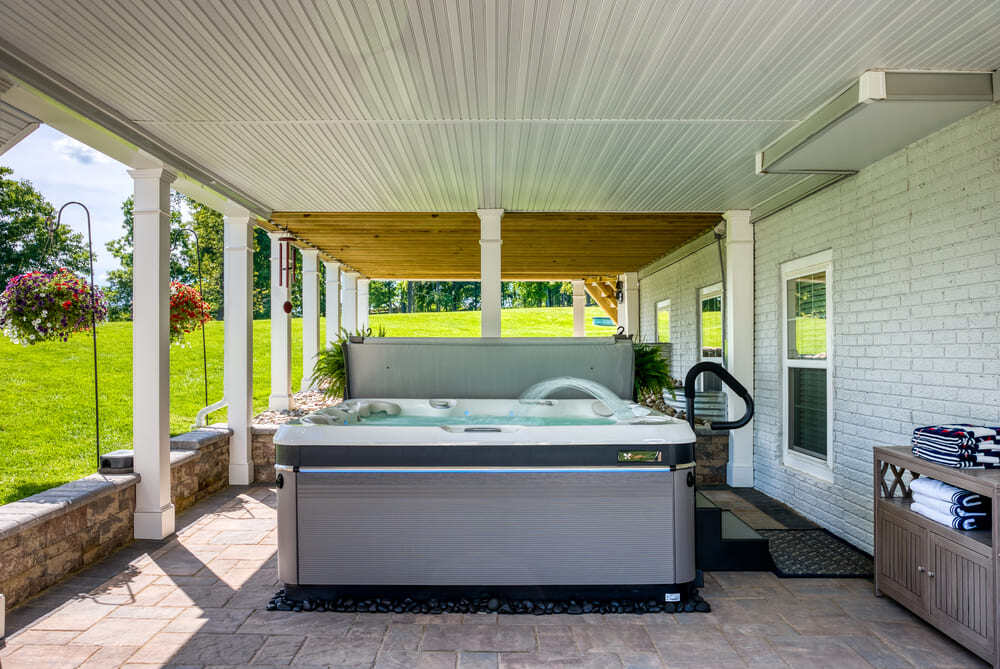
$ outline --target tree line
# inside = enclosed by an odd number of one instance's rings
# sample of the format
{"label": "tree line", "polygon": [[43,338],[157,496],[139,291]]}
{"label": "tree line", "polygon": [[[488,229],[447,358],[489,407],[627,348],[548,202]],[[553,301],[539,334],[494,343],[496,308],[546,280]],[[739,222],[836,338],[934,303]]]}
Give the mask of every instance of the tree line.
{"label": "tree line", "polygon": [[[83,275],[87,272],[88,254],[84,236],[63,226],[50,237],[45,221],[55,213],[52,205],[26,180],[14,180],[11,169],[0,166],[0,279],[5,284],[8,278],[29,271],[49,271],[61,265]],[[203,297],[210,306],[215,319],[223,318],[223,218],[220,213],[184,195],[172,192],[170,222],[170,278],[198,287],[199,254]],[[478,310],[480,306],[480,283],[473,281],[371,280],[369,287],[369,308],[372,313],[395,313]],[[109,317],[114,320],[130,320],[132,311],[134,202],[130,196],[122,204],[122,235],[106,244],[106,250],[119,262],[119,267],[108,273],[105,292],[109,302]],[[570,282],[503,282],[501,301],[503,308],[565,306],[572,305],[572,288]],[[254,285],[253,306],[255,318],[268,318],[270,314],[270,240],[266,232],[255,228],[253,260]],[[301,315],[301,282],[295,282],[292,291],[293,315]],[[321,288],[321,309],[325,309],[325,290]],[[294,255],[301,268],[300,253]],[[321,273],[321,287],[326,279]]]}

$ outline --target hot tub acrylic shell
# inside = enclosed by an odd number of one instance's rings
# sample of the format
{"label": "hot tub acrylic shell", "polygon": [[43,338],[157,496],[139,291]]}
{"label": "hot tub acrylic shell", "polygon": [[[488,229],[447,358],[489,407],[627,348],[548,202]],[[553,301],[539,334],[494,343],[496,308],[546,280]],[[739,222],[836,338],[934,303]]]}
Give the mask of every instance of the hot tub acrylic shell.
{"label": "hot tub acrylic shell", "polygon": [[[632,418],[647,424],[618,421],[607,425],[526,425],[501,422],[510,410],[524,411],[515,400],[451,400],[445,408],[441,400],[391,400],[404,415],[440,415],[440,425],[411,426],[367,424],[282,426],[275,436],[278,475],[278,574],[288,589],[320,589],[326,594],[362,588],[468,587],[491,588],[553,587],[565,590],[642,588],[644,593],[676,592],[694,580],[694,436],[687,424],[655,415]],[[528,407],[531,416],[594,417],[594,400],[563,400]],[[498,422],[469,421],[465,414],[498,416]]]}

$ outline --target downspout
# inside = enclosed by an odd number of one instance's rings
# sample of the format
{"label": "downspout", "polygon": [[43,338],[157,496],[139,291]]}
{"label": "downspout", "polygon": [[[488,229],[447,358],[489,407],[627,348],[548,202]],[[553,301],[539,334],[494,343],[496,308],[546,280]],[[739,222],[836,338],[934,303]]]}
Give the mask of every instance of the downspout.
{"label": "downspout", "polygon": [[717,245],[720,267],[722,292],[721,330],[723,367],[728,368],[728,361],[726,318],[725,318],[727,302],[726,277],[726,270],[722,246],[722,240],[724,236],[725,227],[725,223],[719,223],[714,230],[714,234]]}
{"label": "downspout", "polygon": [[229,406],[227,399],[222,399],[199,410],[196,417],[194,428],[198,428],[205,427],[205,421],[207,414]]}

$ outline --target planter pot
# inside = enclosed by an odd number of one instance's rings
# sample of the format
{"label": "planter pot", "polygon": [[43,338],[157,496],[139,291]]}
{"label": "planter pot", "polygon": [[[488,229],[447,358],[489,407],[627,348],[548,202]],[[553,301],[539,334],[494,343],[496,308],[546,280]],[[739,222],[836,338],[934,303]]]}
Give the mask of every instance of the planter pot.
{"label": "planter pot", "polygon": [[[711,421],[725,420],[727,415],[727,399],[725,391],[708,391],[704,392],[697,392],[695,396],[695,417]],[[676,399],[671,398],[670,393],[664,393],[664,403],[676,411],[686,411],[686,403],[683,388],[679,388],[675,391]]]}

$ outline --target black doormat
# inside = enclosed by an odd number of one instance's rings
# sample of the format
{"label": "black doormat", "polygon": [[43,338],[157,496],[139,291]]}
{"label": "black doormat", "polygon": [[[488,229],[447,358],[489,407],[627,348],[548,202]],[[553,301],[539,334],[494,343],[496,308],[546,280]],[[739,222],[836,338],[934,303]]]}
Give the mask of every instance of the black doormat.
{"label": "black doormat", "polygon": [[769,540],[769,549],[775,564],[775,572],[779,577],[790,578],[818,577],[835,578],[871,578],[873,574],[873,561],[871,557],[824,529],[808,529],[804,530],[755,530]]}

